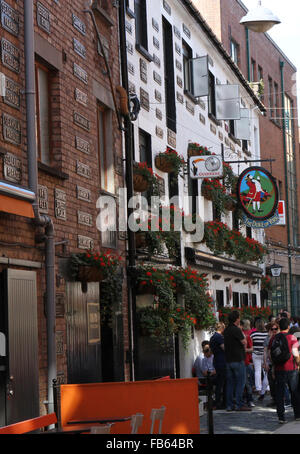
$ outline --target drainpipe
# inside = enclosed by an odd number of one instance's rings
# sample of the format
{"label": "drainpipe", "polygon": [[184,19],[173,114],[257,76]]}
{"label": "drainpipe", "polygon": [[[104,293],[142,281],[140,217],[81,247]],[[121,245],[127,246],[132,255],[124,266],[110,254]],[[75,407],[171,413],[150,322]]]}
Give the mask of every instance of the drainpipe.
{"label": "drainpipe", "polygon": [[[130,377],[133,382],[135,379],[135,373],[134,368],[136,353],[134,347],[136,339],[135,321],[136,317],[135,294],[135,282],[134,273],[136,265],[135,255],[136,255],[134,232],[132,232],[128,227],[128,265],[127,272],[128,294],[129,328],[129,341],[130,345],[129,349]],[[124,118],[124,126],[126,169],[127,202],[132,198],[134,194],[133,187],[133,149],[132,124],[129,115],[125,115]],[[129,90],[126,39],[125,14],[126,9],[125,0],[120,0],[119,5],[119,27],[120,43],[121,65],[122,85],[128,94]],[[133,208],[129,208],[129,203],[127,203],[128,219],[133,212]]]}
{"label": "drainpipe", "polygon": [[36,196],[33,206],[35,217],[35,225],[45,228],[45,259],[46,281],[46,305],[47,327],[47,347],[48,369],[48,411],[51,413],[54,409],[52,380],[57,378],[56,363],[55,322],[56,317],[55,312],[55,257],[54,234],[54,228],[52,220],[48,216],[40,215],[38,209],[38,202],[37,198],[38,190],[37,146],[36,141],[35,108],[35,70],[34,47],[34,27],[33,0],[26,0],[24,3],[24,41],[25,63],[25,88],[26,110],[27,145],[28,167],[28,185],[30,189]]}
{"label": "drainpipe", "polygon": [[284,105],[285,107],[285,98],[284,75],[284,67],[285,61],[280,61],[281,85],[282,108],[283,112],[283,137],[284,159],[284,170],[285,182],[286,204],[287,231],[288,251],[288,264],[290,295],[290,300],[291,308],[292,310],[293,296],[292,269],[291,256],[291,250],[290,227],[290,222],[289,201],[289,197],[288,174],[287,154],[286,133],[286,119]]}
{"label": "drainpipe", "polygon": [[250,44],[249,29],[246,27],[245,26],[246,40],[247,58],[247,68],[248,80],[250,83],[251,79],[251,71],[250,73],[251,67],[250,49]]}

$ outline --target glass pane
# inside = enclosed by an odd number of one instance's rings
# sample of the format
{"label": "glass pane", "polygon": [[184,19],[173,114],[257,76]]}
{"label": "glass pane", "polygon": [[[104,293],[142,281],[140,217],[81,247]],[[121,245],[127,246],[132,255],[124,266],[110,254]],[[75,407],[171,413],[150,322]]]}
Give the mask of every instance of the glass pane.
{"label": "glass pane", "polygon": [[195,97],[199,97],[208,96],[209,92],[208,83],[208,56],[199,57],[194,59],[190,59],[190,66],[192,93]]}
{"label": "glass pane", "polygon": [[46,164],[50,164],[50,139],[49,134],[50,130],[49,123],[49,104],[48,81],[48,73],[42,69],[38,67],[38,82],[39,104],[39,109],[40,131],[39,130],[40,138],[40,144],[41,162]]}
{"label": "glass pane", "polygon": [[251,140],[251,130],[250,113],[249,109],[240,109],[241,115],[241,119],[235,121],[235,136],[237,139],[246,140]]}
{"label": "glass pane", "polygon": [[215,85],[216,103],[216,118],[219,120],[238,120],[241,118],[240,111],[240,104],[239,85],[233,85],[221,84],[219,85]]}

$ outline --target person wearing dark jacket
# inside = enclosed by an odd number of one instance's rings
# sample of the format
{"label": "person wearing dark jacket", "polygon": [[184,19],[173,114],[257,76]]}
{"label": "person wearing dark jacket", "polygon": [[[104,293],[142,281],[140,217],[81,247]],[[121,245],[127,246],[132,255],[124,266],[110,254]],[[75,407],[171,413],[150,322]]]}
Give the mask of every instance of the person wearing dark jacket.
{"label": "person wearing dark jacket", "polygon": [[234,310],[228,316],[229,325],[224,331],[224,347],[226,363],[226,403],[227,411],[233,411],[235,410],[233,402],[234,396],[234,389],[235,391],[236,411],[251,411],[251,408],[245,405],[243,401],[243,393],[246,381],[245,356],[245,350],[247,342],[245,337],[240,327],[240,317],[239,312]]}

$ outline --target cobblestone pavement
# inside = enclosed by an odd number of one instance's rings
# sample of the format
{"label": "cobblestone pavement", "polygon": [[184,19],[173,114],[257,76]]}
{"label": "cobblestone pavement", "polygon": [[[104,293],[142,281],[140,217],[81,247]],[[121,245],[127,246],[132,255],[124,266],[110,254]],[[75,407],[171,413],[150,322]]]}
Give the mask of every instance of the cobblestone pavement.
{"label": "cobblestone pavement", "polygon": [[[254,401],[256,406],[252,410],[251,412],[228,412],[225,410],[219,410],[213,411],[214,434],[253,434],[257,435],[262,434],[272,434],[282,426],[278,422],[276,408],[271,408],[266,405],[271,402],[270,396],[266,394],[264,401],[262,402],[257,401],[257,397]],[[208,434],[208,423],[207,412],[200,418],[200,434]],[[288,423],[294,421],[294,417],[292,409],[288,408],[285,415]]]}

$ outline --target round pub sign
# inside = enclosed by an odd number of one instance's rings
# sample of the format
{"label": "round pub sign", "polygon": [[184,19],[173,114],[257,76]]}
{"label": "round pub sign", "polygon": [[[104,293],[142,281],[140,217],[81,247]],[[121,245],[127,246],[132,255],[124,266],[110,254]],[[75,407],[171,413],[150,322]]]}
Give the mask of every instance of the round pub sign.
{"label": "round pub sign", "polygon": [[274,178],[269,172],[261,167],[250,167],[241,173],[238,180],[237,189],[237,196],[246,215],[248,218],[256,220],[266,220],[272,217],[276,212],[278,205],[278,189]]}

